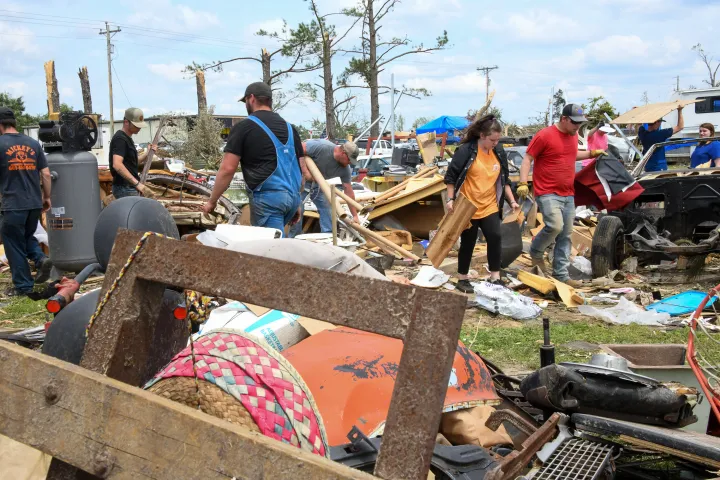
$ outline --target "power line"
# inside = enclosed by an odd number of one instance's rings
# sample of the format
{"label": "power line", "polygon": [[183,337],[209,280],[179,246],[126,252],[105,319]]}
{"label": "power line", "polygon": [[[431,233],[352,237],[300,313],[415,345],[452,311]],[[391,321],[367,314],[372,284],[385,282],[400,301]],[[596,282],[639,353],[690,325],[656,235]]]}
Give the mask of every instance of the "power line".
{"label": "power line", "polygon": [[114,68],[114,64],[112,64],[112,68],[118,81],[120,85],[127,102],[128,102],[128,105],[132,105],[132,103],[129,99],[124,89],[123,85],[115,67]]}
{"label": "power line", "polygon": [[482,71],[485,73],[486,81],[486,104],[489,100],[489,89],[490,81],[489,72],[496,69],[500,68],[496,65],[491,67],[487,66],[479,67],[477,69],[478,71]]}

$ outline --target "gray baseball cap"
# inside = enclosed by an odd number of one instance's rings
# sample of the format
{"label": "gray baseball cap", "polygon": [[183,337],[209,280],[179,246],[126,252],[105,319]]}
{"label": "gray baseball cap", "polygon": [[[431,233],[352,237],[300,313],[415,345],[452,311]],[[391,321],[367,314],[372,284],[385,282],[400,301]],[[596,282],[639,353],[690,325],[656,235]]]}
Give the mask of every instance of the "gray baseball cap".
{"label": "gray baseball cap", "polygon": [[136,127],[141,129],[147,126],[146,122],[144,120],[144,116],[142,110],[138,108],[130,108],[126,109],[124,119],[127,120]]}
{"label": "gray baseball cap", "polygon": [[253,82],[246,88],[244,96],[238,101],[245,102],[247,97],[250,95],[253,95],[257,97],[266,97],[272,99],[272,91],[270,86],[263,82]]}
{"label": "gray baseball cap", "polygon": [[575,104],[568,104],[563,108],[562,115],[570,118],[574,122],[586,122],[589,120],[584,116],[584,111],[581,105]]}
{"label": "gray baseball cap", "polygon": [[350,161],[354,163],[357,159],[359,155],[359,147],[353,142],[348,141],[342,144],[343,148],[347,154]]}

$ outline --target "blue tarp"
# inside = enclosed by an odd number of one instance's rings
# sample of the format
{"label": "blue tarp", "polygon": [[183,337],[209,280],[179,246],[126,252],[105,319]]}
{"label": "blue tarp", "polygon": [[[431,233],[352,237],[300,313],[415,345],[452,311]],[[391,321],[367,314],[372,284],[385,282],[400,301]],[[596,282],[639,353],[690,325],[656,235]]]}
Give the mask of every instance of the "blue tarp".
{"label": "blue tarp", "polygon": [[435,132],[437,134],[448,133],[452,134],[456,130],[464,130],[470,123],[465,117],[459,116],[441,116],[416,129],[416,133],[419,134],[431,132]]}

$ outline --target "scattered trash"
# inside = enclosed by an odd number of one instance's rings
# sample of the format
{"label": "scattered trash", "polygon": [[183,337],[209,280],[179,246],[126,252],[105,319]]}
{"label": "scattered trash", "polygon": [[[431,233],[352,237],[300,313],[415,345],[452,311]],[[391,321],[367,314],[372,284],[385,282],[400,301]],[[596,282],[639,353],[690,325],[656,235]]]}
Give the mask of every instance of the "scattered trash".
{"label": "scattered trash", "polygon": [[575,256],[572,261],[572,265],[585,275],[592,275],[592,266],[590,260],[582,256]]}
{"label": "scattered trash", "polygon": [[584,206],[577,206],[576,209],[575,217],[578,218],[589,219],[595,216],[595,213],[590,209]]}
{"label": "scattered trash", "polygon": [[428,288],[438,288],[448,282],[450,278],[450,276],[432,266],[426,266],[421,267],[416,277],[410,281],[411,284],[416,286]]}
{"label": "scattered trash", "polygon": [[594,305],[616,305],[619,301],[619,299],[605,296],[601,295],[597,295],[587,299],[587,303]]}
{"label": "scattered trash", "polygon": [[641,292],[639,293],[640,301],[641,305],[645,307],[649,305],[654,302],[653,294],[649,292]]}
{"label": "scattered trash", "polygon": [[485,282],[473,283],[476,295],[475,302],[482,308],[491,312],[507,316],[517,320],[525,320],[535,318],[542,313],[542,309],[538,306],[534,304],[533,300],[525,296],[519,294],[505,287]]}
{"label": "scattered trash", "polygon": [[626,325],[634,323],[645,325],[658,326],[666,325],[670,318],[670,314],[651,311],[647,311],[633,303],[622,297],[619,301],[617,305],[603,310],[591,306],[581,305],[578,310],[583,314],[603,320],[609,323]]}
{"label": "scattered trash", "polygon": [[637,273],[638,261],[637,257],[630,257],[626,259],[621,263],[621,270],[630,273]]}
{"label": "scattered trash", "polygon": [[[647,310],[651,310],[668,313],[671,316],[678,316],[694,312],[706,297],[706,293],[692,290],[672,296],[660,301],[647,306]],[[718,298],[713,296],[706,306],[712,306]]]}
{"label": "scattered trash", "polygon": [[447,290],[452,291],[456,290],[456,288],[454,284],[447,282],[449,283],[445,283],[442,287],[446,289]]}

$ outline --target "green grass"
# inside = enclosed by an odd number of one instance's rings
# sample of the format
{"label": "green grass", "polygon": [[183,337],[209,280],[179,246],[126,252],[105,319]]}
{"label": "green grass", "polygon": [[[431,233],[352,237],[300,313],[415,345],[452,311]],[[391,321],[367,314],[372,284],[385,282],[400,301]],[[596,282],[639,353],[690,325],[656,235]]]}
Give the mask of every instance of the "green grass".
{"label": "green grass", "polygon": [[[583,341],[597,345],[614,343],[629,344],[649,343],[682,344],[687,342],[689,332],[687,328],[667,330],[638,325],[616,326],[590,320],[586,322],[579,322],[551,325],[551,341],[556,347],[556,361],[561,362],[566,361],[583,362],[588,361],[594,352],[570,349],[561,345],[574,341]],[[539,368],[539,349],[543,338],[542,325],[538,320],[518,328],[477,328],[471,325],[464,326],[461,335],[461,340],[471,349],[501,367],[532,370]]]}
{"label": "green grass", "polygon": [[46,320],[44,313],[46,312],[44,301],[35,302],[26,297],[13,297],[0,300],[0,328],[8,329],[21,328],[27,328],[43,324]]}

